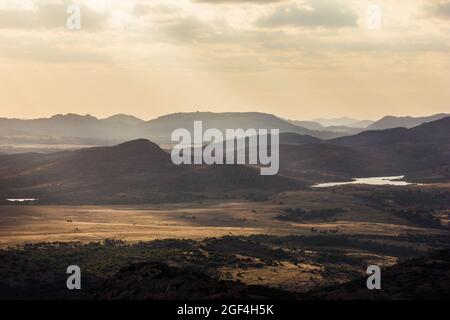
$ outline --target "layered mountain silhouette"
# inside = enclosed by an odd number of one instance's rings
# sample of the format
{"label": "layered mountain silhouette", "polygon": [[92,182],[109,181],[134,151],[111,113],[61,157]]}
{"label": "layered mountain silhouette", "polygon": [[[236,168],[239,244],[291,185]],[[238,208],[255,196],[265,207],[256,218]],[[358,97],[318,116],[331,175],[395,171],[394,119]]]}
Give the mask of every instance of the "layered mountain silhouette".
{"label": "layered mountain silhouette", "polygon": [[[361,132],[365,130],[364,123],[359,121],[354,127],[350,126],[340,125],[324,126],[317,122],[308,121],[287,120],[291,123],[297,126],[305,128],[312,130],[321,131],[327,131],[332,132],[343,135],[343,136],[348,135],[356,134]],[[368,125],[371,123],[367,124]]]}
{"label": "layered mountain silhouette", "polygon": [[[444,182],[450,180],[450,116],[409,129],[403,128],[363,132],[356,135],[324,141],[310,136],[284,132],[280,136],[280,171],[278,176],[261,176],[259,168],[245,165],[173,165],[169,154],[156,144],[145,139],[139,139],[109,147],[99,147],[45,154],[33,153],[9,155],[0,155],[0,199],[15,198],[38,198],[43,203],[132,203],[174,201],[190,201],[194,199],[240,196],[255,193],[271,193],[304,187],[318,182],[350,179],[354,177],[406,175],[407,180],[422,182]],[[84,121],[97,121],[89,118]],[[210,125],[219,125],[213,121]]]}
{"label": "layered mountain silhouette", "polygon": [[291,145],[301,145],[314,143],[318,143],[322,142],[322,140],[308,135],[303,135],[292,133],[281,133],[279,138],[280,144]]}
{"label": "layered mountain silhouette", "polygon": [[282,133],[295,133],[305,135],[309,135],[317,138],[326,139],[334,137],[341,136],[333,132],[327,131],[320,131],[312,130],[295,125],[271,114],[252,112],[246,112],[242,113],[236,112],[223,113],[201,112],[196,112],[192,113],[179,113],[166,115],[148,122],[147,135],[160,140],[166,137],[170,137],[171,132],[178,128],[185,128],[193,132],[193,125],[194,121],[202,121],[204,130],[211,128],[216,128],[223,132],[227,129],[232,128],[240,128],[246,130],[251,128],[256,130],[263,129],[277,129]]}
{"label": "layered mountain silhouette", "polygon": [[251,129],[278,129],[282,133],[292,133],[309,136],[323,140],[327,140],[357,134],[365,130],[372,130],[396,127],[404,127],[408,128],[419,125],[424,122],[436,120],[446,116],[443,114],[421,118],[404,117],[406,118],[386,117],[372,124],[367,129],[363,128],[372,122],[349,118],[325,119],[316,119],[322,122],[285,120],[270,114],[254,112],[236,112],[222,113],[200,112],[169,114],[149,121],[145,121],[130,115],[120,114],[103,119],[99,119],[90,115],[83,116],[75,114],[57,115],[47,118],[29,120],[0,118],[0,147],[2,152],[13,153],[30,151],[51,152],[60,149],[73,149],[91,145],[111,146],[124,142],[136,139],[145,138],[159,144],[169,145],[173,143],[170,138],[174,129],[183,128],[193,131],[193,121],[203,121],[204,130],[211,128],[216,128],[223,131],[234,128]]}
{"label": "layered mountain silhouette", "polygon": [[323,126],[323,127],[338,126],[344,126],[352,128],[365,128],[372,124],[375,121],[367,120],[362,120],[346,117],[341,117],[337,118],[319,118],[311,120],[311,121],[319,124]]}
{"label": "layered mountain silhouette", "polygon": [[298,177],[316,177],[321,176],[324,181],[335,178],[344,178],[371,176],[405,175],[410,179],[423,182],[442,181],[448,181],[450,177],[450,117],[424,124],[411,129],[399,128],[377,131],[367,131],[356,135],[330,140],[320,143],[286,147],[281,147],[281,162],[282,174]]}
{"label": "layered mountain silhouette", "polygon": [[435,121],[450,116],[450,114],[441,113],[435,115],[424,117],[404,117],[386,116],[370,125],[365,129],[370,130],[381,130],[400,127],[411,128],[427,122]]}
{"label": "layered mountain silhouette", "polygon": [[440,144],[446,144],[450,143],[449,137],[450,135],[450,116],[434,121],[425,123],[411,129],[401,128],[395,128],[383,130],[370,131],[366,131],[356,135],[329,140],[330,143],[351,146],[367,146],[386,145],[394,143],[417,143]]}
{"label": "layered mountain silhouette", "polygon": [[226,197],[236,195],[243,196],[247,193],[258,193],[275,192],[302,187],[300,183],[291,179],[279,176],[261,176],[258,168],[234,165],[173,165],[170,155],[155,144],[147,140],[141,139],[128,142],[112,147],[100,147],[47,154],[21,154],[0,156],[0,199],[17,198],[39,198],[41,203],[129,203],[183,201],[208,197]]}
{"label": "layered mountain silhouette", "polygon": [[130,140],[141,135],[142,130],[139,123],[131,123],[130,118],[126,118],[122,116],[117,116],[101,120],[89,115],[82,116],[75,114],[68,114],[66,115],[56,115],[49,118],[34,119],[30,120],[12,119],[0,119],[0,136],[31,136],[59,138],[63,137],[68,138],[74,138],[74,137],[86,139],[111,140],[112,141],[126,139]]}
{"label": "layered mountain silhouette", "polygon": [[166,115],[149,121],[145,121],[129,115],[120,114],[105,119],[101,119],[88,115],[81,116],[76,114],[56,115],[50,118],[45,118],[28,120],[0,118],[0,137],[10,144],[32,143],[37,144],[53,143],[57,144],[72,143],[76,141],[80,144],[112,145],[134,139],[145,138],[160,144],[166,144],[171,143],[171,135],[174,129],[183,128],[193,131],[193,121],[203,121],[204,129],[213,128],[224,130],[228,128],[257,129],[278,129],[282,132],[288,132],[309,135],[323,139],[341,137],[344,133],[322,130],[312,130],[297,126],[273,115],[269,114],[253,112],[243,113],[225,113],[195,112],[193,113],[179,113]]}

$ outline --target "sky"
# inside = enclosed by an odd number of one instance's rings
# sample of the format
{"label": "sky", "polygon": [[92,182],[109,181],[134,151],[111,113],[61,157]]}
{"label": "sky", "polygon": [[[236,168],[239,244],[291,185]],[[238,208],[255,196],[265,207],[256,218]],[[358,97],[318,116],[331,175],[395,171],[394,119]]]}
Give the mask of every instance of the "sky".
{"label": "sky", "polygon": [[[361,119],[377,119],[387,114],[419,116],[450,111],[450,0],[177,0],[1,0],[0,5],[0,117],[35,118],[67,113],[90,114],[101,118],[118,113],[131,114],[147,120],[172,112],[210,111],[217,112],[254,111],[272,113],[285,118],[303,120],[321,117],[349,116]],[[74,5],[80,9],[80,29],[68,29],[67,21],[77,21],[73,11],[66,11]]]}

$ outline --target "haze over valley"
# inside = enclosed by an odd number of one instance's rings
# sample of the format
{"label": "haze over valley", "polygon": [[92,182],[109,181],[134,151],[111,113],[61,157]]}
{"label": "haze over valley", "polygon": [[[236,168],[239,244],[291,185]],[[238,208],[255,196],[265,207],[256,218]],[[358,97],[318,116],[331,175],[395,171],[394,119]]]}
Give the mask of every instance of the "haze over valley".
{"label": "haze over valley", "polygon": [[[450,0],[365,1],[347,0],[39,0],[1,0],[0,13],[0,300],[178,300],[225,300],[236,306],[236,300],[342,300],[373,299],[450,300],[450,54]],[[167,304],[144,304],[151,312]],[[297,312],[303,305],[293,303]]]}

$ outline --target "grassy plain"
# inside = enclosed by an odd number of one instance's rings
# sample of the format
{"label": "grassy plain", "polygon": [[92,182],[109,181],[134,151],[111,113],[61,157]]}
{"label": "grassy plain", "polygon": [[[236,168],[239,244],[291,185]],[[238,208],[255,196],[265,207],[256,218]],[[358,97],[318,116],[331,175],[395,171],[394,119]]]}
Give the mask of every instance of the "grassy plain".
{"label": "grassy plain", "polygon": [[[268,234],[275,235],[309,235],[319,233],[373,235],[428,234],[448,234],[447,228],[432,228],[412,223],[401,216],[391,213],[390,207],[403,208],[411,206],[397,204],[381,207],[374,206],[368,197],[372,197],[379,192],[386,192],[385,188],[353,186],[329,189],[296,191],[281,193],[265,201],[253,202],[240,199],[223,201],[209,201],[193,203],[183,203],[110,206],[60,206],[20,205],[0,206],[0,247],[4,247],[36,242],[73,241],[88,242],[109,239],[124,240],[133,242],[172,238],[201,240],[205,238],[232,235]],[[301,208],[305,210],[340,209],[339,213],[328,219],[315,219],[284,221],[276,218],[287,208]],[[440,207],[435,212],[440,215],[444,224],[448,221],[448,208]],[[424,188],[410,187],[408,192],[426,192]],[[448,186],[439,187],[439,192],[448,192]],[[400,188],[392,188],[393,192],[405,192]],[[424,205],[412,203],[412,207]]]}

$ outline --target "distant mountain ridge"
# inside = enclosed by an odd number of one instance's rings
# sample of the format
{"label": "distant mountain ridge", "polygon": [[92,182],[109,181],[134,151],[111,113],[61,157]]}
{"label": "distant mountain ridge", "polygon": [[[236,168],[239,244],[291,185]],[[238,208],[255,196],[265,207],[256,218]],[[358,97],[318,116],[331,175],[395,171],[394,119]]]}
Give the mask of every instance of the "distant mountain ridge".
{"label": "distant mountain ridge", "polygon": [[341,126],[324,126],[319,123],[311,121],[310,121],[309,121],[287,120],[291,123],[297,126],[305,128],[312,130],[327,131],[333,132],[337,134],[342,134],[343,136],[348,135],[356,134],[364,130],[363,128],[354,127],[339,125]]}
{"label": "distant mountain ridge", "polygon": [[32,140],[34,144],[38,144],[40,139],[45,140],[47,144],[50,137],[63,144],[64,140],[71,141],[78,139],[90,140],[90,142],[81,144],[91,144],[93,140],[101,141],[103,145],[112,145],[135,139],[146,138],[160,144],[171,143],[170,138],[174,129],[185,128],[193,131],[193,121],[198,120],[203,122],[205,130],[209,128],[216,128],[221,130],[242,128],[243,129],[279,129],[281,133],[287,132],[313,136],[317,138],[324,139],[339,137],[344,134],[328,131],[312,130],[297,126],[271,114],[252,112],[215,113],[209,112],[193,112],[191,113],[177,113],[165,115],[149,121],[145,121],[129,115],[120,114],[103,119],[99,119],[90,115],[79,115],[75,114],[57,115],[48,118],[44,118],[28,120],[0,118],[0,138],[6,139],[11,143],[20,143],[24,140]]}
{"label": "distant mountain ridge", "polygon": [[356,128],[365,128],[374,122],[375,121],[369,120],[361,120],[353,118],[347,117],[340,117],[338,118],[318,118],[310,120],[310,121],[318,123],[323,126],[325,127],[334,126],[344,126]]}
{"label": "distant mountain ridge", "polygon": [[131,115],[123,114],[118,114],[102,119],[101,120],[105,122],[116,122],[123,123],[131,125],[138,125],[144,123],[145,121],[141,119]]}
{"label": "distant mountain ridge", "polygon": [[406,128],[412,128],[420,125],[426,122],[436,121],[446,117],[450,116],[450,114],[441,113],[430,116],[422,117],[412,117],[408,116],[404,117],[386,116],[367,127],[367,130],[381,130],[401,127]]}
{"label": "distant mountain ridge", "polygon": [[330,143],[351,146],[362,146],[384,145],[392,143],[407,142],[417,142],[433,144],[446,144],[450,143],[450,116],[439,119],[435,121],[427,122],[423,123],[418,126],[407,129],[399,127],[382,130],[365,131],[356,135],[329,140]]}
{"label": "distant mountain ridge", "polygon": [[425,182],[450,181],[450,116],[436,121],[425,123],[410,129],[398,128],[376,131],[366,131],[356,135],[327,141],[327,143],[346,148],[359,160],[354,162],[353,166],[347,166],[348,172],[353,172],[359,167],[363,176],[375,176],[404,175],[411,180]]}
{"label": "distant mountain ridge", "polygon": [[407,179],[422,182],[450,182],[450,117],[409,129],[399,128],[381,131],[369,131],[353,136],[326,141],[293,133],[282,133],[280,139],[280,173],[276,176],[260,176],[259,168],[242,165],[173,165],[169,155],[156,144],[145,139],[134,140],[110,147],[99,147],[46,154],[35,153],[11,155],[0,155],[0,200],[11,198],[39,198],[43,203],[86,204],[106,204],[187,201],[196,199],[238,196],[249,194],[269,194],[306,187],[314,183],[325,181],[349,180],[354,177],[406,175]]}
{"label": "distant mountain ridge", "polygon": [[194,121],[202,121],[205,130],[209,128],[216,128],[223,132],[227,129],[240,128],[245,130],[250,128],[255,129],[277,129],[282,133],[295,133],[305,135],[309,135],[317,138],[324,139],[341,136],[333,132],[313,130],[295,125],[272,114],[253,112],[227,112],[223,113],[203,112],[192,112],[190,113],[175,113],[162,116],[147,122],[148,126],[147,132],[149,136],[162,139],[159,135],[163,132],[165,137],[170,136],[170,132],[178,128],[185,128],[192,131]]}
{"label": "distant mountain ridge", "polygon": [[14,119],[10,119],[0,118],[0,136],[6,137],[17,136],[25,136],[63,138],[76,138],[89,139],[110,140],[115,142],[122,139],[131,139],[140,135],[140,130],[139,125],[134,125],[121,121],[102,120],[90,115],[85,115],[69,114],[63,115],[59,114],[48,118],[44,118],[28,120]]}
{"label": "distant mountain ridge", "polygon": [[412,129],[398,128],[376,131],[366,131],[356,135],[323,141],[294,145],[280,144],[280,174],[288,177],[292,177],[313,183],[315,181],[349,181],[353,178],[360,177],[393,176],[405,175],[409,181],[426,182],[445,182],[450,181],[450,116],[433,122],[425,123]]}
{"label": "distant mountain ridge", "polygon": [[[68,145],[67,149],[75,149],[77,143],[81,146],[92,145],[103,145],[110,146],[131,140],[145,138],[160,144],[172,144],[170,137],[174,129],[183,128],[193,131],[193,121],[198,120],[203,122],[204,130],[211,128],[216,128],[220,130],[241,128],[246,129],[279,129],[281,133],[293,133],[326,140],[357,134],[366,129],[349,126],[359,120],[346,117],[334,119],[317,119],[328,124],[336,124],[327,127],[321,124],[309,121],[284,120],[272,114],[253,112],[227,112],[223,113],[203,112],[191,112],[169,114],[147,121],[125,114],[118,114],[102,119],[89,115],[68,114],[64,115],[60,114],[45,118],[27,120],[0,118],[0,143],[6,143],[6,147],[0,147],[0,152],[12,153],[23,152],[27,150],[34,151],[58,150],[59,146]],[[422,118],[406,118],[401,120],[408,122],[403,125],[409,127],[422,122],[443,117],[443,114]],[[389,117],[380,120],[368,127],[373,129],[378,126],[389,127],[394,125],[398,126],[396,121]],[[14,145],[31,145],[27,148],[14,148]],[[50,145],[50,147],[39,148],[40,144]],[[343,122],[347,125],[338,125]]]}

